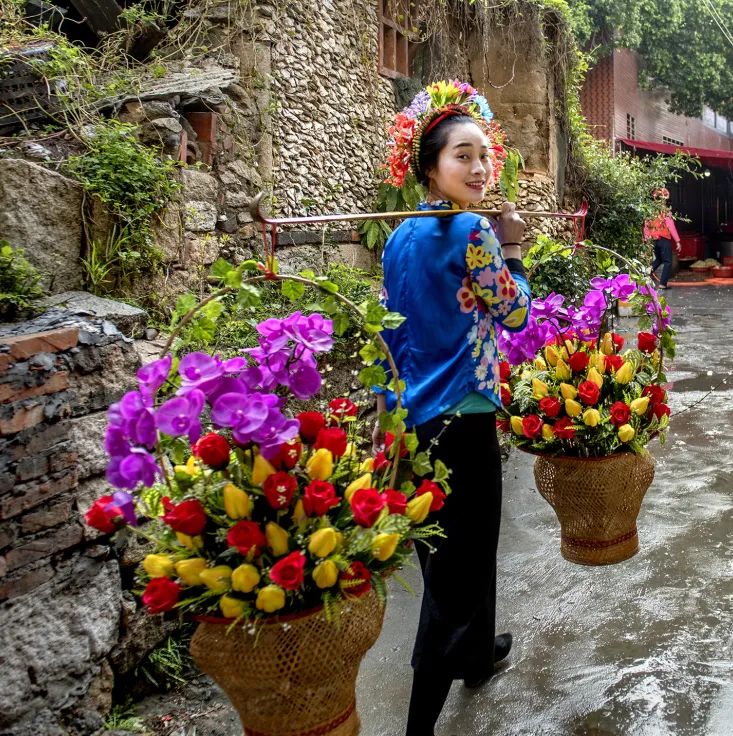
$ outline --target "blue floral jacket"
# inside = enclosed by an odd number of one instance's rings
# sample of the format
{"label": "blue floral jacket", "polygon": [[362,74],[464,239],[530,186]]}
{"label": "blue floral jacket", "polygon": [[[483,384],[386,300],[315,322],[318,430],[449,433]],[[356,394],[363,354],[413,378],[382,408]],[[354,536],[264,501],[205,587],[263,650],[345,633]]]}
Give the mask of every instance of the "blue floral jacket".
{"label": "blue floral jacket", "polygon": [[[489,220],[471,212],[457,212],[455,216],[414,218],[408,219],[395,230],[387,241],[383,255],[384,276],[383,303],[391,311],[398,312],[407,318],[396,330],[385,330],[382,334],[392,353],[401,378],[407,383],[402,405],[409,411],[406,423],[410,426],[418,425],[448,411],[468,395],[476,391],[500,407],[500,384],[496,340],[496,324],[515,332],[525,327],[529,314],[531,297],[521,261],[511,258],[508,263],[502,257],[500,245]],[[450,202],[420,204],[418,209],[456,209]],[[387,406],[394,408],[394,395],[387,391]]]}

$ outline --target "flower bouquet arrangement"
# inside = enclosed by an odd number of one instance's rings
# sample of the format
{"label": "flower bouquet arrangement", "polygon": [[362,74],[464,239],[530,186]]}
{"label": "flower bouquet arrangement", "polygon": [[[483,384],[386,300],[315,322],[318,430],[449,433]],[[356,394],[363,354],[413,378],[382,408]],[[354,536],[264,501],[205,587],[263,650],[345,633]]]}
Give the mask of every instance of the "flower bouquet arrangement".
{"label": "flower bouquet arrangement", "polygon": [[[87,523],[106,533],[132,528],[154,545],[140,565],[138,580],[143,602],[152,615],[180,610],[200,621],[190,646],[195,662],[227,692],[247,731],[273,735],[294,731],[347,734],[359,732],[353,694],[359,663],[380,632],[383,618],[385,578],[403,563],[414,542],[442,532],[428,517],[441,508],[448,492],[448,469],[419,450],[416,434],[405,432],[401,408],[381,420],[391,429],[384,450],[371,457],[371,434],[352,400],[339,396],[319,410],[298,411],[300,402],[313,399],[323,385],[315,356],[331,350],[334,322],[317,313],[306,316],[297,311],[284,319],[267,319],[258,325],[259,346],[228,359],[196,351],[177,358],[167,355],[138,370],[139,386],[109,408],[105,445],[110,458],[106,479],[119,490],[96,500],[86,515]],[[362,352],[373,363],[384,357],[377,332],[396,317],[376,308],[364,311],[364,329],[373,336]],[[380,366],[363,368],[362,382],[368,385],[385,374]]]}
{"label": "flower bouquet arrangement", "polygon": [[[533,302],[531,319],[524,330],[517,333],[501,332],[498,346],[507,358],[500,365],[502,411],[497,422],[517,448],[539,455],[535,465],[535,476],[540,492],[556,510],[562,529],[562,554],[570,560],[587,564],[606,564],[628,558],[639,549],[635,523],[643,495],[653,479],[654,464],[645,446],[657,435],[663,442],[670,414],[663,370],[664,358],[674,356],[674,332],[670,325],[670,310],[651,285],[634,282],[627,273],[610,278],[594,277],[580,305],[565,304],[565,297],[554,293]],[[631,302],[642,315],[641,330],[625,336],[608,326],[616,300]]]}

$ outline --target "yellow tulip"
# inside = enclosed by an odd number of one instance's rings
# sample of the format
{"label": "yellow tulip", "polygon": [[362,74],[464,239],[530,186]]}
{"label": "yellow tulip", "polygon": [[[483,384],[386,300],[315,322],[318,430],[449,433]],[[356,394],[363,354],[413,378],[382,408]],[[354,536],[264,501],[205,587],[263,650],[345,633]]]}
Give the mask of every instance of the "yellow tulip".
{"label": "yellow tulip", "polygon": [[515,434],[519,435],[523,435],[523,428],[522,421],[521,417],[517,416],[510,416],[510,425]]}
{"label": "yellow tulip", "polygon": [[555,439],[554,432],[552,428],[549,424],[543,424],[542,429],[542,436],[545,441],[551,441]]}
{"label": "yellow tulip", "polygon": [[564,342],[568,355],[571,355],[576,352],[576,347],[572,341],[568,339],[567,338]]}
{"label": "yellow tulip", "polygon": [[226,618],[231,618],[236,619],[244,615],[246,608],[246,603],[243,601],[224,594],[219,601],[219,606],[223,616]]}
{"label": "yellow tulip", "polygon": [[148,554],[143,560],[143,568],[151,578],[162,577],[172,577],[175,571],[174,561],[170,556],[163,554]]}
{"label": "yellow tulip", "polygon": [[534,365],[536,369],[541,370],[546,370],[547,368],[547,364],[544,359],[540,356],[537,356],[534,361]]}
{"label": "yellow tulip", "polygon": [[575,417],[579,416],[582,412],[582,405],[578,402],[572,399],[565,399],[565,409],[567,414],[571,417]]}
{"label": "yellow tulip", "polygon": [[276,472],[275,467],[260,454],[257,454],[254,459],[252,477],[252,483],[257,486],[262,486],[267,478]]}
{"label": "yellow tulip", "polygon": [[324,558],[330,555],[336,547],[337,543],[336,531],[332,528],[326,527],[316,530],[310,537],[308,544],[308,549],[310,553],[320,558]]}
{"label": "yellow tulip", "polygon": [[532,382],[533,396],[536,398],[541,398],[548,395],[549,391],[548,386],[544,382],[537,378],[533,378],[531,384]]}
{"label": "yellow tulip", "polygon": [[583,420],[584,424],[591,427],[596,427],[599,423],[601,418],[600,413],[597,409],[590,408],[585,410],[583,414]]}
{"label": "yellow tulip", "polygon": [[630,404],[631,411],[639,416],[643,416],[647,412],[649,404],[650,399],[649,395],[632,400]]}
{"label": "yellow tulip", "polygon": [[604,375],[606,371],[606,366],[605,355],[601,353],[597,352],[593,352],[590,356],[590,366],[596,369],[600,375]]}
{"label": "yellow tulip", "polygon": [[374,458],[370,457],[364,460],[361,464],[359,468],[360,473],[370,472],[373,470],[374,462]]}
{"label": "yellow tulip", "polygon": [[568,360],[569,356],[568,349],[567,351],[566,347],[562,347],[560,350],[559,354],[562,359],[566,361]]}
{"label": "yellow tulip", "polygon": [[546,362],[551,366],[555,366],[559,358],[558,352],[556,350],[553,346],[547,345],[544,352]]}
{"label": "yellow tulip", "polygon": [[[356,445],[352,442],[348,442],[343,457],[348,458],[353,458],[356,454]],[[352,417],[347,419],[354,419]]]}
{"label": "yellow tulip", "polygon": [[620,426],[618,430],[618,436],[621,442],[628,443],[633,439],[635,435],[635,431],[633,427],[629,424],[625,424]]}
{"label": "yellow tulip", "polygon": [[327,480],[331,475],[333,471],[333,455],[328,449],[322,448],[316,451],[307,462],[306,471],[310,478],[316,480]]}
{"label": "yellow tulip", "polygon": [[587,380],[594,383],[596,385],[601,388],[603,384],[603,376],[599,373],[595,367],[590,367],[587,373]]}
{"label": "yellow tulip", "polygon": [[611,332],[606,332],[603,337],[601,341],[601,352],[605,355],[611,355],[614,351],[614,347]]}
{"label": "yellow tulip", "polygon": [[395,533],[381,533],[376,535],[371,544],[371,551],[373,556],[378,560],[383,562],[391,558],[395,552],[400,539],[400,535]]}
{"label": "yellow tulip", "polygon": [[368,472],[351,482],[344,491],[344,496],[348,502],[355,492],[360,489],[369,488],[372,486],[372,474]]}
{"label": "yellow tulip", "polygon": [[227,483],[223,490],[223,496],[225,511],[228,517],[232,519],[236,519],[249,518],[251,511],[251,502],[248,494],[244,490],[231,483]]}
{"label": "yellow tulip", "polygon": [[627,361],[615,372],[615,379],[616,383],[624,385],[629,383],[634,378],[634,364]]}
{"label": "yellow tulip", "polygon": [[223,565],[218,565],[201,571],[200,578],[204,585],[214,592],[219,593],[224,593],[229,589],[232,572],[231,566]]}
{"label": "yellow tulip", "polygon": [[257,609],[262,610],[268,613],[272,613],[284,607],[285,605],[285,593],[283,589],[275,585],[268,585],[259,590],[257,595],[256,604]]}
{"label": "yellow tulip", "polygon": [[433,493],[429,491],[421,495],[414,497],[408,502],[406,510],[406,516],[414,522],[418,524],[423,522],[429,513],[430,507],[433,501]]}
{"label": "yellow tulip", "polygon": [[258,569],[252,564],[245,563],[240,565],[232,572],[231,581],[233,590],[245,593],[250,593],[258,585],[261,576]]}
{"label": "yellow tulip", "polygon": [[303,522],[308,518],[305,512],[303,503],[301,499],[296,502],[291,519],[295,525],[299,525]]}
{"label": "yellow tulip", "polygon": [[200,573],[207,568],[207,563],[205,559],[197,557],[190,558],[178,561],[175,565],[175,570],[178,577],[188,586],[194,586],[204,584],[200,577]]}
{"label": "yellow tulip", "polygon": [[569,366],[562,358],[558,358],[555,368],[555,373],[556,377],[562,381],[570,380],[572,376],[572,372]]}
{"label": "yellow tulip", "polygon": [[185,547],[193,551],[199,550],[203,548],[203,539],[200,535],[194,536],[190,536],[180,532],[176,532],[176,537],[179,543]]}
{"label": "yellow tulip", "polygon": [[313,571],[312,577],[318,588],[323,589],[332,587],[338,581],[338,569],[335,563],[330,560],[325,560],[317,565]]}
{"label": "yellow tulip", "polygon": [[193,478],[202,472],[197,462],[196,457],[192,455],[188,459],[185,465],[174,465],[174,473],[187,475]]}
{"label": "yellow tulip", "polygon": [[570,384],[566,383],[560,383],[560,392],[564,399],[575,399],[577,395],[577,389]]}
{"label": "yellow tulip", "polygon": [[287,531],[274,522],[267,522],[265,530],[265,534],[268,546],[275,556],[281,556],[285,554],[289,551],[289,535]]}

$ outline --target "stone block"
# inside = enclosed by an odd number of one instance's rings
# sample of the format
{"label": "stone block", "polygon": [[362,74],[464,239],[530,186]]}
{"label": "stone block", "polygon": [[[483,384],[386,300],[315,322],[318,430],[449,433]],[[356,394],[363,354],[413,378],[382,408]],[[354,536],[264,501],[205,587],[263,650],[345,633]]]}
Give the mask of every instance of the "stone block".
{"label": "stone block", "polygon": [[37,386],[21,389],[9,384],[0,385],[0,403],[14,402],[26,399],[64,391],[69,387],[69,377],[68,372],[62,371],[50,376],[47,381]]}
{"label": "stone block", "polygon": [[8,573],[13,571],[52,556],[57,553],[68,549],[81,543],[83,536],[83,530],[79,524],[73,523],[42,535],[8,551],[5,555]]}
{"label": "stone block", "polygon": [[22,335],[0,337],[0,344],[9,346],[9,354],[17,360],[27,359],[40,353],[51,353],[64,351],[74,347],[78,344],[79,332],[78,328],[61,328],[59,329]]}
{"label": "stone block", "polygon": [[183,168],[181,171],[181,178],[183,189],[183,199],[190,201],[201,201],[210,202],[216,204],[218,197],[218,190],[219,186],[215,177],[203,171],[193,168]]}
{"label": "stone block", "polygon": [[147,312],[140,308],[111,299],[101,297],[82,291],[69,291],[46,298],[41,304],[47,308],[55,307],[67,310],[69,314],[106,320],[112,323],[125,335],[131,335],[136,329],[140,330],[146,325],[148,318]]}
{"label": "stone block", "polygon": [[20,522],[21,531],[26,534],[31,534],[55,527],[68,521],[72,515],[72,501],[70,498],[26,514],[21,517]]}
{"label": "stone block", "polygon": [[184,225],[185,229],[191,232],[207,232],[215,229],[217,220],[217,209],[215,205],[209,202],[203,201],[186,201],[184,208]]}
{"label": "stone block", "polygon": [[180,207],[175,203],[168,206],[161,214],[153,224],[153,237],[155,245],[161,252],[163,261],[167,263],[180,263],[183,237],[181,214]]}
{"label": "stone block", "polygon": [[195,264],[210,265],[214,263],[219,256],[220,248],[220,244],[217,236],[205,235],[202,237],[197,237],[187,236],[186,241],[185,259],[186,263],[190,262]]}
{"label": "stone block", "polygon": [[42,481],[16,485],[13,491],[13,495],[0,499],[0,519],[9,519],[23,512],[76,487],[78,480],[76,470],[73,468],[62,472]]}
{"label": "stone block", "polygon": [[104,448],[104,438],[107,421],[106,412],[98,412],[93,414],[76,418],[69,421],[68,427],[71,444],[78,456],[77,468],[80,482],[90,477],[104,473],[108,458]]}
{"label": "stone block", "polygon": [[[54,568],[50,561],[46,561],[30,569],[21,571],[13,575],[5,575],[0,586],[0,601],[25,595],[49,581],[54,575]],[[2,609],[0,609],[0,621],[2,618]],[[2,726],[2,718],[0,715],[0,726]],[[0,641],[2,638],[2,632],[0,632]]]}
{"label": "stone block", "polygon": [[[51,294],[80,288],[82,283],[82,269],[80,261],[82,234],[82,189],[79,184],[49,169],[25,160],[4,158],[0,162],[0,234],[14,246],[23,248],[27,259],[43,273],[43,285]],[[37,202],[40,206],[28,206]]]}
{"label": "stone block", "polygon": [[0,436],[9,435],[17,433],[35,426],[41,423],[44,418],[44,406],[41,402],[34,405],[20,406],[16,408],[4,418],[0,418]]}

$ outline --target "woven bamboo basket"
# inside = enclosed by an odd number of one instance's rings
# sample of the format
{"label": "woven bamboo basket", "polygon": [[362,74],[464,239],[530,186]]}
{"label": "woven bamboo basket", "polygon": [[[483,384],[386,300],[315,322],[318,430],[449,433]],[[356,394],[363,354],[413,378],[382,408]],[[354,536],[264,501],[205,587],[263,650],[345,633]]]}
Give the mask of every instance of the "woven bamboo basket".
{"label": "woven bamboo basket", "polygon": [[636,522],[643,498],[654,477],[654,460],[649,454],[619,453],[604,457],[586,458],[563,456],[538,456],[535,462],[534,475],[538,490],[553,508],[561,525],[561,553],[564,558],[575,563],[587,565],[604,565],[618,563],[631,557],[639,551],[639,543]]}
{"label": "woven bamboo basket", "polygon": [[322,608],[249,625],[228,626],[226,620],[202,620],[191,641],[191,653],[198,666],[223,689],[239,714],[246,736],[356,736],[361,728],[355,705],[355,685],[361,659],[378,638],[383,623],[384,607],[373,590],[361,597],[347,600],[340,605],[335,620],[328,621]]}

